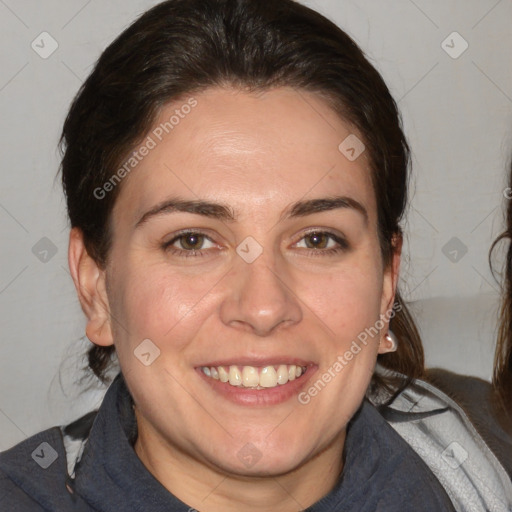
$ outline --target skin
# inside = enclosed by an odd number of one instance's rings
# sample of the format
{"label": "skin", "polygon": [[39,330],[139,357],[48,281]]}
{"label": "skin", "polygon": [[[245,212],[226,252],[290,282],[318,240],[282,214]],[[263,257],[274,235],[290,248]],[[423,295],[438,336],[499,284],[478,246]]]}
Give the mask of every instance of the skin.
{"label": "skin", "polygon": [[[69,264],[88,323],[85,333],[92,342],[102,346],[115,344],[123,373],[134,400],[139,430],[135,451],[147,468],[173,495],[200,511],[294,511],[308,507],[330,491],[343,468],[342,454],[347,423],[360,406],[375,366],[377,355],[392,349],[385,337],[387,325],[305,406],[295,397],[278,404],[237,405],[213,390],[195,369],[207,362],[230,358],[293,357],[312,362],[307,388],[345,352],[364,329],[371,326],[392,307],[400,257],[399,246],[389,267],[383,264],[377,231],[376,202],[366,153],[351,163],[337,147],[353,130],[316,95],[283,87],[258,94],[217,87],[194,96],[198,104],[138,165],[124,181],[113,212],[113,243],[106,268],[100,268],[84,248],[81,232],[74,228],[70,234]],[[142,216],[167,199],[177,198],[226,204],[236,215],[235,220],[212,218],[194,213],[171,211],[152,216],[137,226]],[[283,213],[298,201],[344,195],[361,204],[367,215],[350,206],[289,218]],[[207,236],[200,257],[179,239],[172,244],[178,255],[161,246],[175,239],[180,229],[201,229]],[[161,354],[150,366],[144,366],[133,354],[143,339],[151,339]],[[245,262],[235,250],[250,235],[263,247],[263,254],[252,263]],[[237,455],[250,442],[261,458],[248,468]],[[347,242],[344,248],[327,236],[315,249],[310,231],[331,232]],[[167,104],[154,127],[166,120],[186,101]]]}

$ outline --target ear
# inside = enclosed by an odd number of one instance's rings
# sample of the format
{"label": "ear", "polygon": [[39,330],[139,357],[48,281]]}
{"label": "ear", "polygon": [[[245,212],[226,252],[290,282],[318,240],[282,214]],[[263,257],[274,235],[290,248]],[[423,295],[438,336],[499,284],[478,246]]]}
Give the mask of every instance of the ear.
{"label": "ear", "polygon": [[392,239],[393,253],[390,264],[384,269],[383,286],[381,305],[381,319],[386,323],[381,330],[378,354],[382,354],[396,350],[392,341],[385,337],[389,330],[389,323],[391,311],[393,310],[394,300],[398,282],[403,241],[402,235],[398,234]]}
{"label": "ear", "polygon": [[106,291],[105,272],[88,253],[84,245],[83,234],[79,228],[73,228],[70,233],[68,253],[68,261],[71,275],[75,285],[82,309],[87,318],[86,334],[90,341],[97,345],[104,346],[113,345],[113,339],[110,318],[110,309]]}

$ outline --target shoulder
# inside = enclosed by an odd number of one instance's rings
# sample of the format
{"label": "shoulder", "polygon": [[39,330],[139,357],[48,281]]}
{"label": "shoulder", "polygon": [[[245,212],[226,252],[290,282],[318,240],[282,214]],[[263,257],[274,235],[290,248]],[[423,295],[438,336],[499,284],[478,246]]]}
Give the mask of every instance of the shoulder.
{"label": "shoulder", "polygon": [[0,501],[2,505],[2,510],[15,510],[22,512],[77,510],[91,510],[78,502],[68,487],[69,476],[68,469],[69,448],[74,440],[73,434],[77,434],[83,426],[83,418],[80,419],[65,428],[54,427],[39,433],[21,442],[8,450],[0,453]]}
{"label": "shoulder", "polygon": [[66,493],[65,483],[67,474],[65,462],[66,458],[60,428],[54,427],[31,437],[0,454],[0,487],[2,498],[2,504],[11,505],[14,510],[52,510],[51,505],[54,500],[53,496]]}
{"label": "shoulder", "polygon": [[512,479],[512,421],[511,416],[506,414],[498,404],[491,383],[479,378],[457,374],[443,369],[436,368],[427,370],[426,381],[434,386],[456,402],[461,408],[497,458],[502,464]]}
{"label": "shoulder", "polygon": [[[487,510],[512,510],[512,490],[511,469],[512,445],[510,436],[498,421],[492,398],[492,387],[489,383],[481,379],[459,375],[443,370],[428,371],[425,379],[415,379],[411,381],[404,376],[393,372],[393,377],[402,377],[404,386],[397,388],[394,394],[376,394],[370,398],[387,421],[427,464],[443,486],[458,509],[471,510],[485,504]],[[379,369],[382,374],[388,371]]]}
{"label": "shoulder", "polygon": [[448,394],[456,396],[461,401],[470,403],[476,400],[490,400],[492,393],[492,386],[490,382],[480,378],[466,375],[458,374],[448,370],[440,368],[431,368],[426,371],[426,381],[434,385]]}

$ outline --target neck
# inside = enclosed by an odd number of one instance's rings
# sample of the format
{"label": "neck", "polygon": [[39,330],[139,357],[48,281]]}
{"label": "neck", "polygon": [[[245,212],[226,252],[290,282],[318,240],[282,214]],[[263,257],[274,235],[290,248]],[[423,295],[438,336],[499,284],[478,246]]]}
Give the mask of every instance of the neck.
{"label": "neck", "polygon": [[249,476],[229,474],[220,469],[196,459],[185,453],[179,448],[158,437],[157,433],[140,421],[138,416],[139,433],[135,446],[136,454],[151,474],[171,493],[186,504],[204,512],[238,512],[242,509],[246,512],[259,512],[271,510],[290,512],[306,509],[331,491],[338,480],[343,466],[342,456],[345,437],[345,430],[338,436],[321,452],[300,466],[284,474],[265,476]]}

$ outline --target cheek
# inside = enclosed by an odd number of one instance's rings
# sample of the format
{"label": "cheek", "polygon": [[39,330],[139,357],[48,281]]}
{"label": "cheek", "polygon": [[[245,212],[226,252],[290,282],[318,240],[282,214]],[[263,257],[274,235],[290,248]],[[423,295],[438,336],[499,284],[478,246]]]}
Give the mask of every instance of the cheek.
{"label": "cheek", "polygon": [[[324,278],[314,286],[312,282],[306,283],[302,292],[311,294],[303,301],[309,303],[316,319],[316,326],[327,333],[322,340],[320,365],[315,377],[302,396],[302,403],[309,403],[319,417],[330,417],[332,421],[333,436],[338,425],[345,424],[358,407],[370,382],[376,363],[379,339],[378,321],[380,317],[380,308],[382,289],[382,275],[379,271],[378,260],[372,265],[355,265],[328,278]],[[313,295],[312,289],[318,290]]]}
{"label": "cheek", "polygon": [[[201,325],[199,318],[204,316],[211,306],[211,300],[207,294],[211,290],[213,277],[197,276],[192,277],[177,273],[171,273],[165,265],[139,266],[132,269],[128,268],[116,277],[116,281],[122,284],[116,288],[113,310],[113,317],[119,320],[122,328],[117,330],[115,338],[118,352],[126,350],[126,346],[132,348],[146,338],[153,340],[161,348],[168,347],[171,339],[173,350],[180,350],[194,335]],[[187,337],[179,336],[186,329]]]}
{"label": "cheek", "polygon": [[337,345],[342,349],[346,342],[356,338],[364,330],[374,324],[379,319],[383,287],[382,276],[377,262],[370,264],[361,264],[346,267],[338,272],[320,276],[302,275],[301,280],[301,286],[298,295],[308,307],[322,323]]}

